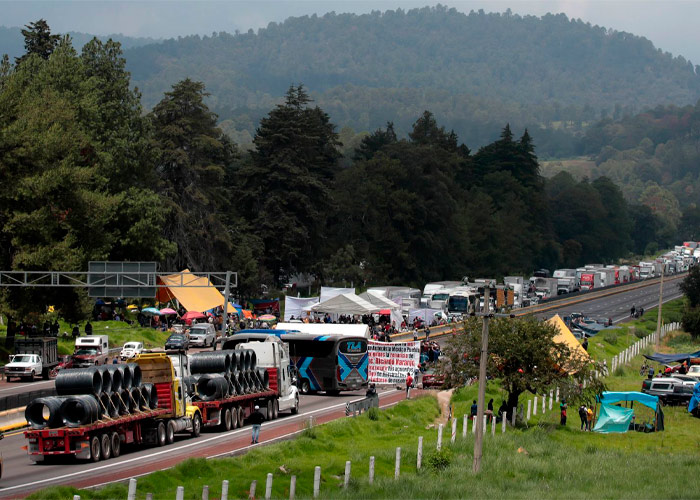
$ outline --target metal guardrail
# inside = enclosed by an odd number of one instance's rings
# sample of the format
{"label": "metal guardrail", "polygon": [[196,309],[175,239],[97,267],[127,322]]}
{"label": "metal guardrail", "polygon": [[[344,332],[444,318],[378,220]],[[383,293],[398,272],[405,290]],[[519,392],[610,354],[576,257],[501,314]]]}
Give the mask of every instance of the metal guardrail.
{"label": "metal guardrail", "polygon": [[371,396],[358,400],[346,403],[346,416],[354,416],[359,413],[361,415],[363,411],[367,411],[370,407],[379,407],[379,396],[375,394],[376,395]]}
{"label": "metal guardrail", "polygon": [[25,406],[34,399],[44,397],[57,395],[55,387],[20,393],[12,395],[0,397],[0,411],[8,410]]}

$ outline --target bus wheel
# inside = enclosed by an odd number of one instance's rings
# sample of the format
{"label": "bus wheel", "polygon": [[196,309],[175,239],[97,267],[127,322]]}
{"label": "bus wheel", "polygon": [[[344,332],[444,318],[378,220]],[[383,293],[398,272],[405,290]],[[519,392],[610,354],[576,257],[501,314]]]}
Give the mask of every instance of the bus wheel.
{"label": "bus wheel", "polygon": [[302,394],[308,394],[310,391],[310,385],[308,380],[306,379],[302,379],[301,386],[301,390]]}
{"label": "bus wheel", "polygon": [[100,440],[98,436],[93,436],[90,440],[90,460],[93,462],[98,462],[101,457],[101,444]]}
{"label": "bus wheel", "polygon": [[112,432],[111,437],[111,441],[112,457],[116,458],[120,456],[121,441],[120,438],[119,434],[116,432]]}
{"label": "bus wheel", "polygon": [[156,446],[161,447],[165,445],[167,440],[165,424],[161,420],[158,424],[156,431]]}
{"label": "bus wheel", "polygon": [[174,442],[175,436],[174,437],[175,431],[175,426],[174,422],[170,421],[168,421],[166,428],[166,440],[167,444],[171,444]]}
{"label": "bus wheel", "polygon": [[201,433],[202,423],[201,416],[199,413],[195,413],[192,424],[192,433],[193,437],[198,437]]}
{"label": "bus wheel", "polygon": [[103,460],[107,460],[112,457],[111,448],[111,440],[109,434],[105,434],[107,433],[101,435],[100,439],[101,443],[101,451]]}
{"label": "bus wheel", "polygon": [[224,431],[230,431],[232,427],[232,419],[231,412],[230,408],[226,408],[224,412],[223,417],[222,426]]}

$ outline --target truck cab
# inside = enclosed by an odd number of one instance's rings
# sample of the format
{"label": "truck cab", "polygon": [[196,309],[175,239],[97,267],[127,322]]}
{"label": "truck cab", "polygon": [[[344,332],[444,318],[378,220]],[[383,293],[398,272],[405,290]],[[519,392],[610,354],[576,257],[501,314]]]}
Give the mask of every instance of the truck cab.
{"label": "truck cab", "polygon": [[7,381],[14,377],[25,379],[32,381],[36,375],[42,373],[43,369],[41,358],[36,354],[18,354],[10,357],[10,361],[5,367],[5,373]]}
{"label": "truck cab", "polygon": [[107,363],[109,352],[109,340],[107,335],[93,335],[91,336],[80,337],[76,339],[74,355],[73,354],[74,363],[74,367],[81,368],[92,366],[103,365]]}

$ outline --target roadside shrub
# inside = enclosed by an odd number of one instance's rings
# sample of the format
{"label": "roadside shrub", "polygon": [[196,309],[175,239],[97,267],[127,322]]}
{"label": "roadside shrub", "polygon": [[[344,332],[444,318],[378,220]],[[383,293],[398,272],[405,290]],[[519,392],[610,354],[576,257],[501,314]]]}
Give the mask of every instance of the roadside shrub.
{"label": "roadside shrub", "polygon": [[614,345],[617,343],[618,337],[617,333],[611,332],[606,332],[603,337],[604,341],[612,345]]}
{"label": "roadside shrub", "polygon": [[635,336],[640,339],[644,338],[647,334],[648,333],[643,331],[637,330],[635,330]]}
{"label": "roadside shrub", "polygon": [[700,338],[700,307],[686,307],[683,312],[681,323],[684,330],[690,334],[694,339]]}
{"label": "roadside shrub", "polygon": [[379,420],[379,409],[376,407],[370,407],[367,412],[367,416],[370,420],[375,421]]}
{"label": "roadside shrub", "polygon": [[444,449],[433,451],[427,458],[426,462],[429,468],[437,472],[444,470],[449,467],[452,462],[452,455],[448,449],[442,448]]}

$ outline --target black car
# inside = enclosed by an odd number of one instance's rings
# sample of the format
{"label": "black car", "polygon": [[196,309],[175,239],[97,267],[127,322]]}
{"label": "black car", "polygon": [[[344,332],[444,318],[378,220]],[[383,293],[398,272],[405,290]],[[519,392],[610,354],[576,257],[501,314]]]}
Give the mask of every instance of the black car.
{"label": "black car", "polygon": [[187,350],[189,347],[189,342],[187,338],[184,334],[174,333],[166,340],[165,347],[166,350]]}

